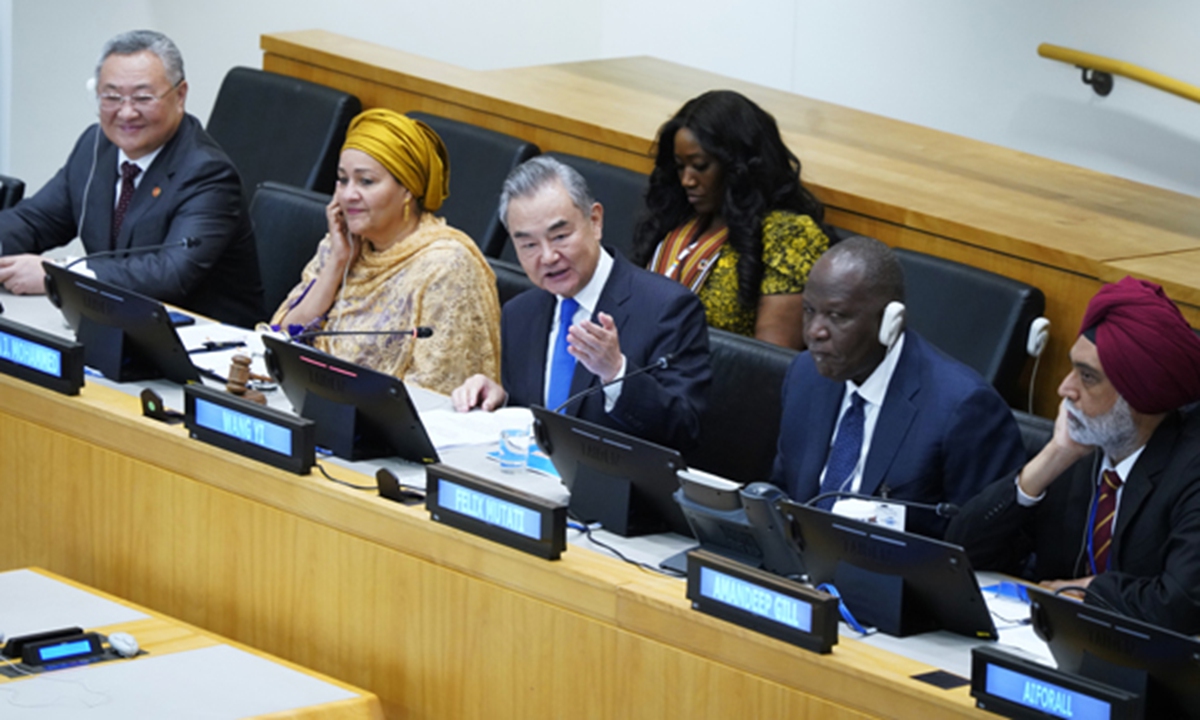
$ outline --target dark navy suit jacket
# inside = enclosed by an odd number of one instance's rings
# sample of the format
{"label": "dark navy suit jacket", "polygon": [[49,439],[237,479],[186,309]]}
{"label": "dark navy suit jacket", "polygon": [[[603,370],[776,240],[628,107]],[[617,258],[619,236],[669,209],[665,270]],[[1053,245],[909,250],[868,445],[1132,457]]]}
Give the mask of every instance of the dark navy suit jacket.
{"label": "dark navy suit jacket", "polygon": [[[948,502],[962,505],[998,476],[1017,472],[1027,460],[1017,424],[1004,399],[973,370],[939,352],[914,331],[906,331],[904,345],[880,410],[864,467],[860,493],[928,503]],[[780,434],[772,481],[800,503],[817,496],[846,385],[820,376],[810,355],[804,351],[791,364],[783,384]],[[908,509],[906,530],[936,537],[943,535],[947,522],[928,510]]]}
{"label": "dark navy suit jacket", "polygon": [[[245,210],[238,173],[224,151],[207,135],[196,118],[186,114],[174,136],[164,146],[139,183],[113,248],[109,247],[116,196],[118,150],[94,124],[82,134],[63,168],[35,195],[0,214],[0,251],[4,254],[37,253],[66,244],[78,234],[88,253],[117,249],[167,245],[163,250],[130,256],[98,259],[87,264],[99,279],[231,324],[249,327],[264,317],[262,287],[251,223]],[[201,244],[188,250],[179,244],[185,238],[197,238]]]}
{"label": "dark navy suit jacket", "polygon": [[[698,439],[700,420],[711,381],[706,320],[702,304],[692,292],[676,282],[637,267],[615,253],[613,269],[603,289],[596,310],[612,316],[626,360],[626,375],[671,353],[673,357],[667,368],[631,377],[623,383],[621,394],[611,413],[604,412],[605,394],[600,390],[566,408],[573,416],[681,450],[691,447]],[[551,292],[534,288],[505,303],[502,314],[502,383],[509,395],[509,403],[518,406],[543,405],[546,356],[556,299]],[[570,391],[571,395],[601,384],[600,379],[577,362]]]}

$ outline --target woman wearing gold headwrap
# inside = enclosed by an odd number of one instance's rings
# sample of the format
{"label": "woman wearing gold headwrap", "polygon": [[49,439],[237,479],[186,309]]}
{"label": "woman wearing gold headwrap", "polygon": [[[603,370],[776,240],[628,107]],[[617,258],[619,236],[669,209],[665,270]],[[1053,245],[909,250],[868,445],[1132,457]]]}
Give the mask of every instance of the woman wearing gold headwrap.
{"label": "woman wearing gold headwrap", "polygon": [[271,320],[294,335],[306,331],[384,331],[430,326],[434,335],[422,339],[383,335],[320,336],[314,339],[316,348],[446,395],[474,372],[500,379],[499,303],[493,273],[472,239],[433,215],[447,196],[449,171],[446,149],[438,136],[427,125],[386,109],[371,109],[357,116],[350,124],[339,161],[337,187],[327,210],[329,231],[295,287]]}

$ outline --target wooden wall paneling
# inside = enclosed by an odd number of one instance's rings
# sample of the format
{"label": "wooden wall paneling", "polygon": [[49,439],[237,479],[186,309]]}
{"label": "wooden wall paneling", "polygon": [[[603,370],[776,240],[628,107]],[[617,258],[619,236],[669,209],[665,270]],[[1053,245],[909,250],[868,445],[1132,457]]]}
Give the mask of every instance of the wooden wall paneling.
{"label": "wooden wall paneling", "polygon": [[79,398],[67,398],[0,376],[0,454],[13,459],[11,471],[0,476],[0,517],[14,541],[0,547],[0,569],[37,565],[377,693],[390,717],[558,717],[567,701],[585,717],[658,718],[676,709],[690,717],[728,717],[745,707],[786,718],[856,718],[885,713],[888,707],[928,704],[935,716],[972,715],[969,701],[959,694],[921,696],[908,686],[911,662],[846,641],[832,657],[820,658],[690,611],[679,582],[645,575],[612,559],[576,547],[552,564],[429,521],[423,510],[403,507],[311,477],[297,477],[185,438],[181,429],[142,419],[133,398],[90,384]]}

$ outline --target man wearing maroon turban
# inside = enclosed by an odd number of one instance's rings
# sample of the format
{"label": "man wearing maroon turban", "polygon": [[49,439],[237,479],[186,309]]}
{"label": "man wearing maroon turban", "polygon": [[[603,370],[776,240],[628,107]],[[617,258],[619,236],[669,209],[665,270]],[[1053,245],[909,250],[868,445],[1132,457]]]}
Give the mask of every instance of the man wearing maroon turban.
{"label": "man wearing maroon turban", "polygon": [[1183,412],[1179,409],[1200,399],[1200,340],[1159,285],[1128,277],[1104,288],[1091,300],[1071,353],[1073,369],[1058,388],[1062,398],[1052,440],[1016,475],[993,483],[964,507],[948,529],[947,540],[964,545],[975,568],[1018,574],[1052,588],[1079,587],[1086,601],[1186,634],[1200,633],[1200,411]]}

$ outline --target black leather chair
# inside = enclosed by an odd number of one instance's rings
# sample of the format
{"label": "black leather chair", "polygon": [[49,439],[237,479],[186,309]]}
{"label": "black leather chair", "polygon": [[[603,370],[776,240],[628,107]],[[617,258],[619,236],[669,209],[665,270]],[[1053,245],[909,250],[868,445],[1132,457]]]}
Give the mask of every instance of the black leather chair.
{"label": "black leather chair", "polygon": [[1041,290],[1016,280],[946,259],[903,249],[896,249],[896,254],[904,268],[906,283],[906,326],[915,330],[944,352],[976,370],[1014,406],[1023,406],[1018,385],[1028,354],[1026,349],[1030,326],[1044,311],[1045,299]]}
{"label": "black leather chair", "polygon": [[338,158],[349,121],[363,109],[358,98],[341,91],[299,79],[244,67],[235,67],[225,76],[208,122],[207,131],[222,146],[239,170],[244,188],[250,193],[266,180],[330,194],[334,187]]}
{"label": "black leather chair", "polygon": [[[627,258],[631,256],[634,230],[638,221],[645,212],[644,196],[648,186],[648,175],[586,158],[552,152],[546,154],[576,169],[587,182],[594,196],[604,207],[603,242],[620,252]],[[516,261],[515,252],[510,244],[506,244],[500,257],[506,260]]]}
{"label": "black leather chair", "polygon": [[1022,442],[1027,454],[1031,458],[1039,452],[1052,439],[1055,421],[1018,410],[1012,410],[1022,436]]}
{"label": "black leather chair", "polygon": [[409,112],[408,116],[428,124],[442,139],[450,156],[450,195],[437,214],[445,218],[449,224],[469,234],[488,257],[499,257],[507,244],[507,234],[498,215],[498,204],[503,182],[514,167],[539,153],[537,146],[520,139],[467,123],[418,112]]}
{"label": "black leather chair", "polygon": [[510,299],[535,286],[518,264],[493,258],[488,258],[491,267],[495,275],[500,303],[502,307]]}
{"label": "black leather chair", "polygon": [[706,410],[701,419],[701,435],[699,445],[685,457],[689,465],[739,482],[752,482],[769,479],[776,451],[781,413],[781,386],[788,367],[797,351],[717,329],[709,328],[709,343],[713,379]]}
{"label": "black leather chair", "polygon": [[15,205],[23,198],[25,185],[23,181],[11,176],[0,175],[0,210],[9,208]]}
{"label": "black leather chair", "polygon": [[330,202],[330,196],[274,182],[265,182],[257,189],[249,211],[254,224],[257,249],[263,284],[265,309],[269,316],[276,310],[290,291],[300,280],[303,269],[313,256],[320,241],[327,233],[326,205]]}

